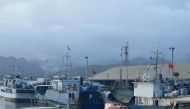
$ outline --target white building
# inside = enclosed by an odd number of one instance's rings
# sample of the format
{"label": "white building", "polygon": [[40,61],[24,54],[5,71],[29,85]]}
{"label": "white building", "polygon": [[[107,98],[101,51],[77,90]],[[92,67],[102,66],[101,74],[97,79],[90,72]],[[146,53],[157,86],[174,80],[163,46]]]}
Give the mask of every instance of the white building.
{"label": "white building", "polygon": [[150,106],[154,105],[158,105],[158,101],[159,103],[158,99],[163,97],[163,93],[162,86],[160,82],[134,82],[134,92],[135,100],[135,104],[140,105]]}

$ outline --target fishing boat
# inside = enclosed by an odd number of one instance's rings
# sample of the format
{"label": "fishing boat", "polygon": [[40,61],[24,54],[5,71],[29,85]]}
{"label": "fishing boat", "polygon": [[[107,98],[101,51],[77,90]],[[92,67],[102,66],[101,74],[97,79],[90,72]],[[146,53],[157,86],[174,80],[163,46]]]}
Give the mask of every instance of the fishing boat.
{"label": "fishing boat", "polygon": [[104,109],[104,107],[105,101],[104,96],[99,90],[99,86],[93,85],[91,85],[85,88],[83,87],[80,92],[79,95],[78,105],[78,109]]}
{"label": "fishing boat", "polygon": [[46,91],[45,95],[45,99],[51,101],[64,105],[66,105],[68,107],[71,105],[76,105],[79,97],[79,93],[80,87],[79,89],[80,83],[80,81],[79,80],[69,79],[62,79],[57,77],[59,76],[54,76],[54,78],[51,85],[53,86],[51,87]]}
{"label": "fishing boat", "polygon": [[35,91],[33,87],[29,82],[28,80],[21,78],[18,74],[16,77],[12,76],[5,76],[3,82],[3,83],[0,87],[0,97],[5,99],[6,100],[18,102],[31,102],[34,98],[35,100]]}
{"label": "fishing boat", "polygon": [[[120,65],[119,76],[119,80],[120,81],[116,80],[108,97],[108,99],[106,103],[105,104],[105,108],[103,109],[128,109],[128,105],[131,101],[133,97],[133,91],[131,90],[130,89],[128,82],[128,43],[127,41],[126,45],[121,47],[120,62],[121,60]],[[121,77],[123,77],[122,73],[123,75],[123,70],[124,66],[125,66],[126,70],[127,78],[125,79]],[[123,80],[126,80],[126,82],[125,84]],[[123,61],[123,57],[125,58]],[[124,65],[122,64],[126,64]]]}
{"label": "fishing boat", "polygon": [[105,104],[105,108],[103,109],[128,109],[127,106],[122,105],[121,103],[115,102],[108,102]]}
{"label": "fishing boat", "polygon": [[51,101],[62,104],[62,105],[66,105],[68,108],[73,105],[76,105],[78,101],[80,88],[80,80],[78,78],[74,78],[74,76],[70,74],[72,74],[71,55],[71,50],[69,46],[66,46],[65,54],[64,57],[66,62],[62,62],[64,63],[64,71],[63,71],[65,75],[58,75],[54,76],[53,80],[51,81],[51,85],[52,87],[47,90],[45,94],[45,99]]}

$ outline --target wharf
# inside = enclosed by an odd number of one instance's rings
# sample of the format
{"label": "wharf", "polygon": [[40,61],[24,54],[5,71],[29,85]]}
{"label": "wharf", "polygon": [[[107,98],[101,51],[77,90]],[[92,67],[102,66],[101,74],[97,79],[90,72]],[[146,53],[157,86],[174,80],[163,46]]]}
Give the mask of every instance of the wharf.
{"label": "wharf", "polygon": [[190,96],[182,96],[184,97],[180,97],[173,99],[169,100],[172,102],[189,102],[190,104]]}

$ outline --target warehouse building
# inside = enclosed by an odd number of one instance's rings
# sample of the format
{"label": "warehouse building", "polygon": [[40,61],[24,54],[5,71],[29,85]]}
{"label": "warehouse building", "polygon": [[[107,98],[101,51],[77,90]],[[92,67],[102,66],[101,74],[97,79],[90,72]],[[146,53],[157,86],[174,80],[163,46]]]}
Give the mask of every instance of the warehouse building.
{"label": "warehouse building", "polygon": [[[125,71],[128,71],[128,78],[130,85],[132,85],[132,81],[135,81],[137,78],[145,76],[148,77],[153,78],[156,73],[155,66],[145,65],[141,65],[137,66],[130,66],[126,68],[124,65],[122,68],[122,78],[121,78],[124,84],[126,82],[127,74],[127,72]],[[121,68],[119,67],[114,67],[105,71],[92,76],[87,79],[92,80],[96,82],[100,82],[102,84],[112,86],[116,84],[117,84],[120,79],[120,72]],[[190,64],[176,64],[178,65],[174,65],[174,67],[173,71],[175,74],[179,74],[178,79],[189,80],[190,80]],[[158,65],[157,72],[163,75],[163,78],[167,78],[172,77],[172,69],[168,67],[168,64],[163,64],[165,65]],[[129,69],[127,70],[125,69]]]}

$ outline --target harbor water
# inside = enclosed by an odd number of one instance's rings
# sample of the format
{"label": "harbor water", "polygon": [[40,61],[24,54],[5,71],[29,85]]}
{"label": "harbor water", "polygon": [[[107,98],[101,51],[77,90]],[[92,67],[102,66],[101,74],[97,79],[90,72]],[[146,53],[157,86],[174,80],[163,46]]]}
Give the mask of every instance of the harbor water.
{"label": "harbor water", "polygon": [[[59,109],[61,108],[52,107],[44,106],[42,107],[43,106],[38,106],[32,105],[29,103],[16,103],[8,101],[5,101],[5,100],[1,98],[0,101],[0,109]],[[137,107],[132,106],[128,109],[132,108],[130,109],[164,109],[162,108],[151,108]]]}
{"label": "harbor water", "polygon": [[[8,101],[5,101],[5,100],[1,98],[0,101],[0,109],[59,109],[61,108],[54,107],[42,106],[38,106],[32,105],[29,103],[16,103]],[[162,107],[150,107],[136,106],[129,106],[129,109],[166,109]]]}
{"label": "harbor water", "polygon": [[9,101],[7,101],[2,98],[0,98],[0,109],[58,109],[55,107],[51,107],[43,105],[45,106],[32,105],[31,103],[17,103]]}
{"label": "harbor water", "polygon": [[154,106],[148,107],[142,106],[129,105],[128,108],[131,109],[173,109],[171,108],[162,107]]}

